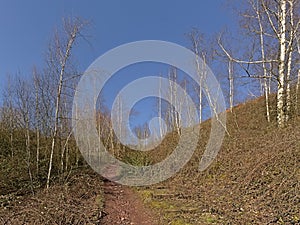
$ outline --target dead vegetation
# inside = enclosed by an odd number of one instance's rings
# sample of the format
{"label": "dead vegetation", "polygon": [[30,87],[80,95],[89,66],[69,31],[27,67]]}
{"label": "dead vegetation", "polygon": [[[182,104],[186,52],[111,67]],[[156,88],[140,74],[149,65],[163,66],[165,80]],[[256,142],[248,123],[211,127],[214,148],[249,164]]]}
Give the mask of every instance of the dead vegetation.
{"label": "dead vegetation", "polygon": [[275,123],[269,125],[263,116],[264,104],[263,99],[261,98],[235,108],[232,113],[228,113],[228,127],[230,134],[225,140],[217,158],[205,172],[198,172],[199,161],[209,134],[210,122],[208,121],[202,124],[201,135],[201,140],[192,160],[173,178],[161,184],[146,188],[142,188],[138,190],[145,202],[158,211],[164,220],[164,224],[268,224],[300,224],[300,157],[299,134],[300,118],[296,117],[290,121],[289,126],[283,129],[278,129]]}
{"label": "dead vegetation", "polygon": [[[146,205],[151,207],[161,217],[161,224],[185,225],[190,224],[300,224],[300,149],[299,138],[300,118],[295,116],[286,128],[279,129],[275,123],[268,123],[263,116],[264,105],[263,97],[246,103],[234,108],[233,113],[228,113],[228,130],[231,135],[226,137],[217,158],[205,172],[198,172],[199,161],[201,157],[210,132],[210,120],[201,124],[201,132],[198,147],[191,161],[174,177],[162,183],[150,187],[138,188],[137,190]],[[70,172],[63,180],[59,179],[53,180],[54,184],[47,190],[37,188],[33,196],[25,186],[18,191],[3,192],[1,197],[0,224],[101,224],[102,219],[105,215],[104,210],[105,201],[102,190],[103,184],[100,176],[87,169],[79,168]],[[179,136],[169,134],[159,147],[147,154],[137,153],[127,150],[121,156],[136,165],[154,163],[168,156],[177,143]],[[117,208],[119,196],[115,195],[110,198]],[[7,187],[14,187],[6,180]],[[10,183],[14,184],[18,182],[12,179]],[[123,216],[129,220],[128,214]],[[130,199],[125,202],[130,204]]]}
{"label": "dead vegetation", "polygon": [[60,224],[99,224],[103,216],[103,206],[104,202],[102,190],[102,181],[99,175],[87,169],[74,171],[66,181],[65,184],[54,184],[48,189],[41,189],[34,195],[16,195],[12,193],[9,195],[4,195],[0,196],[1,207],[0,214],[0,224]]}

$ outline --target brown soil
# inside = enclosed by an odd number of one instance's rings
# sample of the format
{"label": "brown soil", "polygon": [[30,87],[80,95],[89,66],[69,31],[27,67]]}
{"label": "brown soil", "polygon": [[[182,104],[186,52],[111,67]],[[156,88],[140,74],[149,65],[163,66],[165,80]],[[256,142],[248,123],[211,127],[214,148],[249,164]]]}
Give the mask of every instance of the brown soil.
{"label": "brown soil", "polygon": [[109,181],[106,181],[103,188],[104,190],[105,205],[104,206],[104,213],[105,215],[102,222],[105,225],[159,225],[158,221],[156,221],[154,213],[144,205],[142,201],[135,191],[134,191],[128,187],[123,186]]}

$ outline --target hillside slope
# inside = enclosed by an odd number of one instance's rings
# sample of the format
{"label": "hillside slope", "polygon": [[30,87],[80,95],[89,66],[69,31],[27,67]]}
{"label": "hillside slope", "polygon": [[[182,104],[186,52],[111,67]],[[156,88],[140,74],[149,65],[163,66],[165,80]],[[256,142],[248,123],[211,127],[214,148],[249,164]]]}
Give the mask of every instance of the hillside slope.
{"label": "hillside slope", "polygon": [[[267,124],[264,116],[264,106],[263,97],[234,108],[233,113],[228,113],[227,125],[230,136],[227,135],[217,158],[205,172],[198,172],[199,163],[210,129],[210,121],[204,122],[201,126],[201,140],[192,160],[174,178],[152,187],[138,189],[145,202],[158,211],[164,219],[164,224],[184,225],[191,224],[300,224],[300,117],[293,118],[287,128],[278,129],[275,123]],[[172,142],[172,138],[168,142]]]}
{"label": "hillside slope", "polygon": [[[238,224],[300,224],[300,117],[296,115],[285,129],[277,129],[275,121],[275,114],[273,109],[273,123],[268,124],[264,116],[264,100],[260,98],[235,107],[233,113],[228,112],[227,128],[229,133],[224,140],[222,147],[217,157],[209,168],[203,172],[198,172],[198,166],[210,133],[210,121],[202,122],[198,147],[189,163],[174,177],[162,183],[149,187],[135,188],[147,206],[153,207],[154,215],[161,215],[156,218],[163,225],[169,224],[173,225]],[[0,185],[5,192],[0,193],[0,224],[54,224],[100,224],[104,222],[109,223],[110,216],[103,219],[106,215],[104,206],[109,207],[107,193],[103,193],[103,182],[101,177],[85,167],[70,171],[63,183],[59,182],[51,186],[49,190],[37,189],[35,195],[22,191],[6,193],[11,185]],[[159,147],[152,151],[145,153],[127,150],[123,157],[124,161],[137,165],[154,163],[163,159],[169,155],[178,143],[178,137],[174,134],[168,134]],[[23,183],[16,179],[9,180],[4,165],[3,166],[1,177],[5,178],[2,183],[20,183],[21,188]],[[129,200],[124,199],[124,205],[135,204]],[[111,216],[119,214],[109,211]],[[115,199],[111,199],[111,204],[115,203]],[[128,221],[133,219],[128,217]]]}

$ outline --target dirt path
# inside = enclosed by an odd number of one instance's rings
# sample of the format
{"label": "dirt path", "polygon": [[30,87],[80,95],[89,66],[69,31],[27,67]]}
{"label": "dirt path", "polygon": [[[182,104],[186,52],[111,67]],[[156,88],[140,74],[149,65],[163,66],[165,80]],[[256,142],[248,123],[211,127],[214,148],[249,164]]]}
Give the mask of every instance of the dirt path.
{"label": "dirt path", "polygon": [[105,207],[104,209],[105,215],[102,221],[104,225],[159,225],[153,212],[146,207],[145,207],[143,203],[136,193],[128,187],[125,187],[115,183],[108,181],[107,180],[104,184]]}

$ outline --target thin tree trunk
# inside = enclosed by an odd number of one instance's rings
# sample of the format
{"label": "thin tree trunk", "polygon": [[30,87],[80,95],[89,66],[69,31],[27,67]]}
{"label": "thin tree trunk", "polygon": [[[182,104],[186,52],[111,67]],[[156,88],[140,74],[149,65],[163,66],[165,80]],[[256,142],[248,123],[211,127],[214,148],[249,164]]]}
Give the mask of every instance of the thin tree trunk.
{"label": "thin tree trunk", "polygon": [[36,96],[35,101],[36,126],[36,140],[37,144],[36,149],[36,170],[37,176],[39,173],[39,167],[40,143],[40,130],[39,132],[40,126],[40,121],[39,104],[39,97],[38,88],[39,84],[36,72],[36,69],[34,69],[33,73],[34,77],[35,93]]}
{"label": "thin tree trunk", "polygon": [[268,77],[266,65],[265,49],[264,36],[264,32],[261,19],[261,16],[257,8],[256,10],[260,31],[260,37],[261,53],[263,64],[262,62],[263,72],[264,79],[263,77],[264,91],[265,99],[266,113],[266,117],[268,122],[270,122],[270,118],[269,99],[269,88],[267,80],[267,75]]}
{"label": "thin tree trunk", "polygon": [[14,155],[14,126],[15,128],[14,119],[14,112],[15,114],[13,107],[12,94],[10,78],[8,81],[8,93],[9,103],[8,101],[9,107],[9,124],[10,140],[10,144],[11,156],[13,159]]}
{"label": "thin tree trunk", "polygon": [[[298,100],[299,93],[300,83],[300,69],[299,67],[297,77],[296,92],[296,100],[295,104],[296,112],[299,113]],[[300,39],[298,35],[296,35],[296,40],[297,46],[298,56],[300,56]]]}
{"label": "thin tree trunk", "polygon": [[70,57],[71,49],[75,41],[78,30],[78,26],[74,25],[73,30],[68,41],[66,51],[61,63],[61,68],[59,76],[59,83],[58,85],[55,109],[55,118],[54,131],[52,141],[50,157],[49,164],[47,179],[46,186],[47,190],[49,187],[53,161],[54,150],[56,146],[56,142],[58,133],[59,121],[59,116],[62,90],[63,86],[63,80],[65,72],[66,65],[69,58]]}
{"label": "thin tree trunk", "polygon": [[[174,103],[177,108],[178,109],[174,108],[172,116],[174,117],[175,127],[176,130],[178,135],[182,134],[181,133],[180,128],[180,120],[179,116],[181,108],[179,102],[180,104],[180,99],[178,99],[177,92],[177,87],[178,86],[174,85],[172,94]],[[175,68],[173,68],[172,75],[172,79],[175,84],[177,81],[177,69]]]}
{"label": "thin tree trunk", "polygon": [[[31,169],[30,164],[31,153],[30,152],[30,132],[29,123],[27,120],[26,125],[26,146],[27,158],[26,162],[27,164],[28,172],[30,180],[30,186],[32,193],[33,195],[34,193],[33,182],[33,178]],[[29,119],[28,117],[27,119]]]}
{"label": "thin tree trunk", "polygon": [[297,81],[296,88],[296,104],[295,102],[296,106],[295,104],[296,111],[299,115],[298,99],[299,93],[300,79],[300,69],[298,69]]}
{"label": "thin tree trunk", "polygon": [[292,65],[293,49],[294,51],[293,46],[294,40],[297,39],[296,34],[297,36],[296,32],[294,24],[294,5],[293,1],[287,1],[289,2],[290,22],[291,26],[289,34],[289,43],[287,51],[288,51],[288,58],[287,69],[286,88],[286,122],[289,120],[291,108],[291,97],[290,84],[290,80],[292,68]]}
{"label": "thin tree trunk", "polygon": [[280,30],[279,41],[280,46],[279,47],[279,51],[280,57],[279,55],[278,76],[278,80],[277,101],[277,122],[279,127],[284,127],[285,125],[285,117],[284,104],[285,96],[286,94],[284,89],[285,85],[286,76],[285,75],[285,71],[286,49],[286,0],[280,0],[280,9],[279,26]]}
{"label": "thin tree trunk", "polygon": [[[201,125],[202,119],[202,108],[203,90],[203,72],[207,68],[202,68],[202,73],[201,71],[200,64],[199,48],[199,42],[195,36],[192,36],[193,45],[194,47],[194,51],[196,56],[196,60],[195,58],[197,72],[199,79],[199,122]],[[203,67],[205,66],[203,62]]]}
{"label": "thin tree trunk", "polygon": [[202,119],[202,102],[203,96],[203,92],[202,88],[203,90],[203,84],[202,86],[203,82],[202,83],[203,79],[203,76],[199,74],[200,83],[199,86],[199,123],[201,127]]}
{"label": "thin tree trunk", "polygon": [[109,130],[110,134],[109,132],[110,140],[110,145],[112,153],[113,155],[114,153],[114,134],[113,129],[112,122],[110,122],[110,126]]}
{"label": "thin tree trunk", "polygon": [[285,118],[285,122],[287,122],[289,120],[291,108],[291,99],[290,82],[291,71],[292,61],[292,50],[291,50],[288,55],[289,58],[288,59],[287,69],[286,80],[286,107]]}
{"label": "thin tree trunk", "polygon": [[161,100],[162,96],[162,92],[161,94],[162,88],[161,77],[159,77],[159,95],[158,110],[159,111],[158,114],[160,115],[158,115],[160,119],[159,120],[159,129],[160,135],[159,139],[163,138],[162,137],[163,132],[162,127],[162,98]]}
{"label": "thin tree trunk", "polygon": [[10,134],[10,141],[11,155],[12,159],[14,156],[14,146],[13,142],[14,136],[13,137],[13,132],[11,129]]}
{"label": "thin tree trunk", "polygon": [[230,94],[229,92],[230,104],[230,110],[232,114],[233,109],[234,99],[233,101],[234,95],[234,87],[233,70],[233,65],[232,60],[229,60],[228,65],[229,87],[230,91],[229,89]]}

